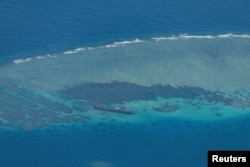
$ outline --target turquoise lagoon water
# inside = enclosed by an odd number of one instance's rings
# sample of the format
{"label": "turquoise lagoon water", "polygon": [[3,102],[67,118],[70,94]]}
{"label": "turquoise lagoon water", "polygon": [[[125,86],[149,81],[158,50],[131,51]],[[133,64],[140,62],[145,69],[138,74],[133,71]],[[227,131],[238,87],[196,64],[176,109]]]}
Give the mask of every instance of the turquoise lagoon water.
{"label": "turquoise lagoon water", "polygon": [[[0,165],[6,167],[24,166],[99,167],[143,167],[190,166],[197,167],[206,166],[207,150],[250,150],[250,75],[250,56],[249,13],[248,2],[192,1],[188,4],[181,0],[173,2],[151,1],[136,2],[132,1],[95,2],[77,1],[70,3],[63,1],[43,2],[35,1],[23,3],[14,1],[2,2],[1,8],[0,45],[1,54],[0,81]],[[123,105],[134,111],[132,115],[126,115],[95,110],[93,106],[97,103],[115,107]]]}

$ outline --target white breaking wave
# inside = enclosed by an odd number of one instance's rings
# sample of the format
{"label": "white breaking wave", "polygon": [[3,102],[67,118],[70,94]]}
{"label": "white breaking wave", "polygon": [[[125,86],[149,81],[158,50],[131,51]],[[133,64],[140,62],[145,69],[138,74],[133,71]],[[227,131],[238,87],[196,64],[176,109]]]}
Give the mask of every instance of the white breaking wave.
{"label": "white breaking wave", "polygon": [[241,35],[229,33],[227,34],[218,35],[218,38],[250,38],[250,34],[241,34]]}
{"label": "white breaking wave", "polygon": [[180,39],[176,36],[171,36],[169,37],[153,37],[150,39],[156,40],[154,41],[168,40],[176,40]]}
{"label": "white breaking wave", "polygon": [[49,58],[58,57],[56,55],[52,55],[48,54],[49,55],[41,56],[37,56],[33,58],[19,59],[14,60],[13,63],[17,64],[24,63],[28,62],[35,59],[42,59]]}
{"label": "white breaking wave", "polygon": [[201,35],[203,36],[199,35],[191,35],[185,34],[181,34],[179,35],[180,39],[194,39],[192,38],[199,39],[213,39],[214,37],[210,35]]}
{"label": "white breaking wave", "polygon": [[78,48],[76,49],[63,52],[65,54],[73,54],[83,51],[87,50],[91,50],[95,48],[91,47],[87,47],[85,48]]}
{"label": "white breaking wave", "polygon": [[[185,33],[174,36],[176,35],[171,36],[167,36],[153,37],[150,39],[153,40],[157,41],[166,40],[171,40],[188,39],[207,39],[226,38],[250,38],[250,34],[234,34],[230,33],[217,35],[190,35],[186,33]],[[83,51],[99,48],[112,48],[117,47],[124,46],[128,44],[131,44],[145,42],[149,42],[150,40],[144,40],[140,39],[136,38],[138,39],[127,41],[127,40],[120,42],[116,42],[102,46],[95,47],[79,48],[76,49],[63,52],[65,54],[75,54],[80,52]]]}
{"label": "white breaking wave", "polygon": [[32,58],[28,58],[24,59],[17,59],[13,61],[14,63],[18,64],[27,62],[32,60]]}
{"label": "white breaking wave", "polygon": [[37,56],[36,59],[43,59],[47,57],[44,56]]}
{"label": "white breaking wave", "polygon": [[13,62],[17,64],[26,62],[26,60],[24,59],[17,59],[13,61]]}
{"label": "white breaking wave", "polygon": [[[113,48],[123,46],[125,46],[129,44],[140,43],[145,42],[149,42],[152,40],[158,42],[158,41],[167,40],[179,40],[198,39],[217,39],[236,38],[250,38],[250,34],[235,34],[231,33],[215,35],[190,35],[186,33],[183,33],[183,34],[168,36],[151,37],[149,40],[145,40],[139,39],[138,38],[134,40],[127,40],[119,42],[115,42],[111,44],[103,45],[105,46],[89,47],[77,48],[72,50],[64,51],[63,54],[65,55],[69,55],[76,54],[83,51],[96,49],[101,48]],[[13,61],[16,64],[24,63],[29,61],[33,59],[31,58],[28,58],[24,59],[17,59]],[[42,59],[50,57],[55,57],[55,55],[49,55],[49,54],[45,56],[37,56],[36,59]]]}
{"label": "white breaking wave", "polygon": [[213,35],[191,35],[184,33],[185,34],[181,34],[176,36],[168,36],[152,37],[151,39],[156,41],[167,40],[171,40],[188,39],[209,39],[226,38],[250,38],[250,34],[235,34],[229,33],[225,34]]}
{"label": "white breaking wave", "polygon": [[[136,40],[129,41],[115,42],[113,44],[109,44],[104,46],[105,48],[109,48],[114,47],[123,46],[127,44],[131,44],[136,43],[146,42],[146,41],[138,39],[134,39]],[[100,48],[102,48],[101,46]]]}
{"label": "white breaking wave", "polygon": [[76,49],[63,52],[63,53],[67,55],[68,53],[68,55],[71,54],[75,54],[83,51],[90,50],[98,48],[110,48],[114,47],[123,46],[127,44],[138,43],[143,42],[147,42],[139,39],[135,39],[135,40],[130,41],[114,42],[113,44],[109,44],[104,46],[99,46],[95,48],[94,47],[78,48]]}

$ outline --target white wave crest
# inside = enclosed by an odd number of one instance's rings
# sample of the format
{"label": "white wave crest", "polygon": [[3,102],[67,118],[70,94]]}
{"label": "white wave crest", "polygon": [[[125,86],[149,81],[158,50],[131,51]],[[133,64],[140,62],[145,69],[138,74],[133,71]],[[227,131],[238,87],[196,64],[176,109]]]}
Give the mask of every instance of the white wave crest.
{"label": "white wave crest", "polygon": [[136,43],[146,42],[146,41],[138,39],[134,39],[136,40],[129,41],[115,42],[113,44],[109,44],[104,46],[105,48],[109,48],[114,47],[123,46],[127,44],[131,44]]}
{"label": "white wave crest", "polygon": [[27,62],[23,59],[18,59],[16,60],[12,61],[17,64]]}
{"label": "white wave crest", "polygon": [[250,34],[235,34],[231,33],[215,35],[191,35],[184,33],[185,34],[180,34],[176,36],[166,36],[152,37],[151,39],[156,41],[167,40],[171,40],[188,39],[208,39],[225,38],[250,38]]}
{"label": "white wave crest", "polygon": [[39,59],[37,60],[42,59],[49,58],[58,57],[56,55],[52,55],[48,54],[44,56],[37,56],[33,58],[19,59],[13,60],[13,63],[17,64],[24,63],[28,62],[34,59]]}
{"label": "white wave crest", "polygon": [[17,59],[13,61],[15,64],[18,64],[27,62],[32,60],[32,58],[28,58],[24,59]]}
{"label": "white wave crest", "polygon": [[218,35],[218,38],[250,38],[250,34],[241,34],[241,35],[229,33],[228,34],[224,34]]}
{"label": "white wave crest", "polygon": [[99,46],[94,48],[94,47],[78,48],[73,50],[69,50],[62,53],[66,55],[75,54],[83,51],[90,50],[98,48],[112,48],[120,46],[124,46],[128,44],[138,43],[142,42],[146,42],[146,41],[138,39],[134,39],[136,40],[129,41],[115,42],[112,44],[108,44],[103,46]]}
{"label": "white wave crest", "polygon": [[72,54],[77,53],[77,52],[73,50],[74,51],[71,50],[69,51],[65,51],[64,54]]}
{"label": "white wave crest", "polygon": [[172,36],[168,37],[152,37],[151,39],[156,41],[167,40],[175,40],[180,39],[176,36]]}
{"label": "white wave crest", "polygon": [[[137,38],[133,40],[128,40],[117,42],[113,42],[115,43],[100,46],[94,47],[85,47],[77,48],[72,50],[64,51],[63,54],[66,55],[70,55],[74,54],[88,50],[91,50],[101,48],[113,48],[123,46],[130,44],[146,42],[154,41],[159,42],[157,41],[168,40],[180,40],[199,39],[217,39],[236,38],[250,38],[250,34],[235,34],[231,33],[215,35],[208,35],[210,34],[204,35],[190,35],[186,33],[184,33],[182,34],[169,36],[165,36],[151,37],[150,39],[146,40],[139,39]],[[16,64],[24,63],[32,60],[32,58],[27,58],[25,59],[19,59],[12,61]],[[33,59],[44,59],[48,57],[56,57],[56,55],[48,55],[50,54],[43,56],[38,56]]]}
{"label": "white wave crest", "polygon": [[65,54],[74,54],[82,51],[94,49],[93,47],[87,47],[85,48],[76,48],[76,49],[63,52]]}
{"label": "white wave crest", "polygon": [[216,37],[209,35],[192,35],[184,34],[180,34],[179,37],[181,39],[190,39],[194,38],[199,39],[212,39]]}
{"label": "white wave crest", "polygon": [[167,37],[163,36],[157,37],[152,37],[151,39],[156,41],[167,40],[172,40],[187,39],[212,39],[216,38],[216,36],[208,35],[193,35],[185,34],[181,34],[177,36],[171,36]]}
{"label": "white wave crest", "polygon": [[[190,35],[186,33],[184,33],[182,34],[169,36],[165,36],[153,37],[150,39],[155,41],[170,40],[178,40],[199,39],[208,39],[225,38],[250,38],[250,34],[235,34],[229,33],[225,34],[213,35]],[[140,43],[144,42],[148,42],[151,40],[144,40],[136,38],[135,40],[127,40],[119,42],[115,42],[111,44],[103,45],[105,46],[91,47],[79,48],[72,50],[70,50],[63,52],[63,54],[68,55],[75,54],[83,51],[100,48],[113,48],[128,45],[126,44]]]}

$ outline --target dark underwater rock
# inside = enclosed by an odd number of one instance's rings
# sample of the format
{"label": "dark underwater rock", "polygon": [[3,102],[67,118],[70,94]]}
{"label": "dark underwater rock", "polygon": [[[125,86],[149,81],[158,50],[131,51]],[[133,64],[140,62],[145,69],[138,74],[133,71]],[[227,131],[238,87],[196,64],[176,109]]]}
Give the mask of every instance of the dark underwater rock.
{"label": "dark underwater rock", "polygon": [[180,108],[178,106],[164,105],[165,106],[158,107],[154,107],[153,110],[166,113],[170,113],[178,110]]}

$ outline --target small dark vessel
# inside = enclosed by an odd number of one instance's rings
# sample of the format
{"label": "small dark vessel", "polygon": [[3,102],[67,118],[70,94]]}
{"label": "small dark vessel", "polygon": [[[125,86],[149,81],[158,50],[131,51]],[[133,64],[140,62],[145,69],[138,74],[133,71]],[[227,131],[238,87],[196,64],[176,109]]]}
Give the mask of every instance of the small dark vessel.
{"label": "small dark vessel", "polygon": [[123,106],[119,107],[112,107],[99,104],[95,104],[97,105],[94,105],[94,108],[98,110],[107,111],[119,113],[124,114],[131,114],[133,113],[132,110],[128,109],[127,108]]}

